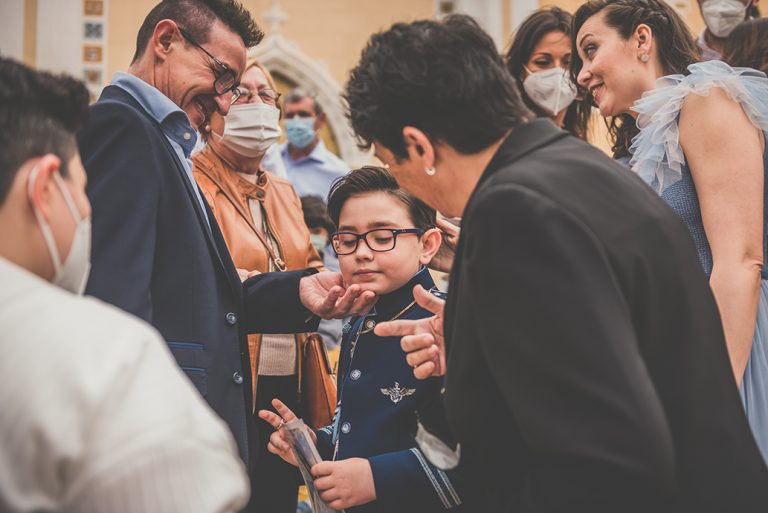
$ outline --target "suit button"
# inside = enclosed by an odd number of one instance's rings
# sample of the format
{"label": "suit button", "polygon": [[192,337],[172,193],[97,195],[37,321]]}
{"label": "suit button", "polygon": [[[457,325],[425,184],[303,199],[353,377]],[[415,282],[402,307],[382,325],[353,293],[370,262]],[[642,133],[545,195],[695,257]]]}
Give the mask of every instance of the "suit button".
{"label": "suit button", "polygon": [[231,325],[235,325],[237,322],[237,316],[233,313],[231,312],[226,314],[226,321]]}
{"label": "suit button", "polygon": [[242,375],[238,372],[236,372],[232,375],[232,379],[235,384],[240,385],[243,383],[243,379]]}
{"label": "suit button", "polygon": [[263,190],[258,190],[256,193],[257,198],[262,199],[264,198],[265,194]]}
{"label": "suit button", "polygon": [[358,369],[353,369],[355,370],[351,371],[350,376],[352,380],[358,380],[361,376],[361,371]]}
{"label": "suit button", "polygon": [[366,330],[367,329],[372,329],[375,327],[376,323],[373,319],[368,319],[365,323]]}
{"label": "suit button", "polygon": [[346,434],[350,432],[351,430],[351,424],[348,422],[344,422],[341,427],[341,429],[342,433]]}

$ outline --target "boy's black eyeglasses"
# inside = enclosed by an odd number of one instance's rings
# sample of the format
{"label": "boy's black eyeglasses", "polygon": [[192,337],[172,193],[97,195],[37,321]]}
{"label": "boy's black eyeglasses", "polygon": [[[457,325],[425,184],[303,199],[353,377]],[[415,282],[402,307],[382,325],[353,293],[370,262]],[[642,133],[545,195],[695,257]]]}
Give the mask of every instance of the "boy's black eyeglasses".
{"label": "boy's black eyeglasses", "polygon": [[336,232],[331,235],[332,246],[337,255],[346,255],[354,253],[357,250],[360,239],[364,240],[366,244],[372,251],[379,252],[385,252],[390,251],[395,248],[398,235],[412,233],[419,235],[423,234],[425,230],[418,228],[413,228],[409,229],[375,229],[361,234],[357,234],[353,232]]}
{"label": "boy's black eyeglasses", "polygon": [[186,40],[204,52],[207,56],[211,58],[214,62],[222,71],[218,73],[216,70],[212,70],[215,77],[214,84],[214,88],[216,95],[222,95],[230,91],[234,94],[231,101],[233,103],[240,97],[241,93],[236,82],[236,76],[233,70],[214,56],[192,38],[190,34],[179,26],[179,31]]}

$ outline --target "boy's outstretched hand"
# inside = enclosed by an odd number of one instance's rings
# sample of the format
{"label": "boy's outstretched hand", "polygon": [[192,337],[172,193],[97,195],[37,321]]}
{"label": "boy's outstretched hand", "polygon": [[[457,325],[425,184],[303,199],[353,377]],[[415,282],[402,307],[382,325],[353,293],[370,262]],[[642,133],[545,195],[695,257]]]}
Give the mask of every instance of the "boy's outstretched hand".
{"label": "boy's outstretched hand", "polygon": [[323,500],[334,510],[340,510],[368,503],[376,499],[376,494],[372,471],[369,461],[363,458],[350,458],[338,461],[324,461],[312,467],[311,472],[315,479],[314,484]]}
{"label": "boy's outstretched hand", "polygon": [[[269,452],[278,455],[285,461],[295,466],[298,466],[295,456],[287,439],[284,435],[285,430],[282,426],[286,423],[297,419],[296,414],[278,399],[273,399],[272,403],[273,407],[277,410],[278,414],[268,410],[259,410],[259,417],[271,425],[276,430],[270,437],[268,448]],[[317,440],[315,433],[309,428],[307,428],[311,438],[316,445]]]}
{"label": "boy's outstretched hand", "polygon": [[420,284],[413,288],[414,298],[420,306],[435,314],[431,317],[417,320],[399,320],[379,323],[374,329],[374,333],[379,336],[401,336],[401,347],[407,354],[406,360],[414,370],[414,376],[418,379],[425,379],[431,376],[444,376],[446,367],[443,328],[444,301],[425,290]]}

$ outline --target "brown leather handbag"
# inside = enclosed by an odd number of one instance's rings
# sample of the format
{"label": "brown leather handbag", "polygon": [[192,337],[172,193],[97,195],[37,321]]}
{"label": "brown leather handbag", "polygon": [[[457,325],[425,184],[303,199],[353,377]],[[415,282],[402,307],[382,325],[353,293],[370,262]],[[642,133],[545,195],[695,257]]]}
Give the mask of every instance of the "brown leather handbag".
{"label": "brown leather handbag", "polygon": [[337,401],[336,377],[331,368],[322,337],[316,333],[311,333],[306,339],[303,345],[301,397],[304,414],[304,421],[314,428],[318,429],[331,424]]}

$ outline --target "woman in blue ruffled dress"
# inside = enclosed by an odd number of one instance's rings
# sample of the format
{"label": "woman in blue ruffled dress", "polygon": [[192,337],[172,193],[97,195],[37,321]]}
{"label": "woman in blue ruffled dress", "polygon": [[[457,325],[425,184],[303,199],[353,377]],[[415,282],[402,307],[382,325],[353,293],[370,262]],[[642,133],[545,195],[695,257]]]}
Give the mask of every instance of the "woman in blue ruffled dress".
{"label": "woman in blue ruffled dress", "polygon": [[768,460],[768,267],[766,259],[766,137],[768,130],[768,79],[764,73],[747,68],[732,68],[720,61],[696,62],[699,58],[695,40],[677,13],[664,0],[592,0],[579,7],[574,18],[574,47],[578,52],[571,66],[579,84],[609,122],[616,157],[625,161],[665,199],[687,224],[719,308],[733,370],[753,432],[764,458]]}

